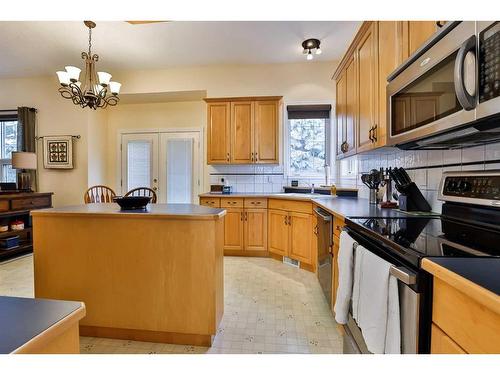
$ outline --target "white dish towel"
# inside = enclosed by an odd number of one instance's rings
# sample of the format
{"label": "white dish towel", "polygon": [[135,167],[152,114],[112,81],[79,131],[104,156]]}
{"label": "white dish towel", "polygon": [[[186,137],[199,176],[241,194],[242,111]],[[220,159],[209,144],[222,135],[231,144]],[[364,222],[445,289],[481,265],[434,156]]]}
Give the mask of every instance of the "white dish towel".
{"label": "white dish towel", "polygon": [[355,243],[354,239],[343,230],[340,235],[339,251],[337,263],[338,263],[338,273],[339,273],[337,294],[334,308],[335,316],[335,320],[340,324],[346,324],[348,320],[349,307],[352,293],[353,275],[353,247]]}
{"label": "white dish towel", "polygon": [[396,278],[390,274],[391,264],[359,245],[356,249],[354,272],[354,281],[352,297],[353,317],[360,328],[369,351],[376,354],[399,354],[401,350],[401,339],[398,282]]}

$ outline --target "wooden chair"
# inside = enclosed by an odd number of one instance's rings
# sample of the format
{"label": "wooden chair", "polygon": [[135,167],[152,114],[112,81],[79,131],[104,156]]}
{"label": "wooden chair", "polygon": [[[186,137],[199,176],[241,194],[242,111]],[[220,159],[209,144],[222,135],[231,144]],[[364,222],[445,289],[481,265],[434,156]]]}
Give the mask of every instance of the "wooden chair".
{"label": "wooden chair", "polygon": [[157,203],[157,197],[156,193],[153,189],[146,187],[139,187],[134,189],[133,189],[126,193],[125,196],[139,196],[152,197],[150,204],[151,203]]}
{"label": "wooden chair", "polygon": [[85,193],[84,196],[84,200],[85,204],[92,203],[112,203],[113,199],[116,195],[114,191],[110,188],[106,186],[102,185],[91,186]]}

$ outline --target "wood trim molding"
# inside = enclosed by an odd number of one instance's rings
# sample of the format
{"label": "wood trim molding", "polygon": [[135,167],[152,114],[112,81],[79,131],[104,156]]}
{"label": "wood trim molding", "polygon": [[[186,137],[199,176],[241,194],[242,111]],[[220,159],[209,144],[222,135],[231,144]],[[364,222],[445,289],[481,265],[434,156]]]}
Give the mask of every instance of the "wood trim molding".
{"label": "wood trim molding", "polygon": [[181,345],[187,345],[204,346],[211,347],[213,336],[209,335],[193,334],[170,332],[154,331],[133,329],[106,327],[89,326],[83,325],[80,328],[80,335],[85,336],[100,337],[116,339],[162,343],[167,343]]}
{"label": "wood trim molding", "polygon": [[433,262],[430,259],[424,258],[422,262],[422,268],[437,278],[448,284],[482,305],[500,315],[500,297],[494,293],[443,267]]}
{"label": "wood trim molding", "polygon": [[364,35],[370,28],[374,21],[364,21],[356,34],[342,58],[331,78],[332,80],[336,80],[349,62],[351,57],[355,51],[357,46]]}
{"label": "wood trim molding", "polygon": [[20,347],[12,352],[12,354],[31,354],[40,352],[55,339],[70,329],[72,325],[78,325],[78,323],[86,314],[85,304],[81,301],[81,307],[57,322],[46,330],[37,335]]}
{"label": "wood trim molding", "polygon": [[224,251],[224,255],[227,256],[232,256],[251,257],[269,257],[270,255],[269,251],[251,250],[233,250],[225,249]]}
{"label": "wood trim molding", "polygon": [[284,96],[252,96],[248,97],[234,97],[212,98],[204,98],[203,100],[208,103],[219,102],[226,102],[231,101],[229,102],[244,101],[277,101],[281,100]]}

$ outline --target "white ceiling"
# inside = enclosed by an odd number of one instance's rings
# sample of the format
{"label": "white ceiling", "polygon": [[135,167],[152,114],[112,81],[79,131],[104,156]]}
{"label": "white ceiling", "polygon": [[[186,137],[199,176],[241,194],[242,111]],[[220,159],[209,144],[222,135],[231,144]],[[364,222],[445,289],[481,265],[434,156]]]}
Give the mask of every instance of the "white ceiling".
{"label": "white ceiling", "polygon": [[[316,38],[321,40],[322,54],[315,57],[315,61],[326,61],[338,59],[342,56],[361,22],[341,21],[302,22],[296,21],[256,22],[171,22],[136,25],[118,21],[112,22],[97,22],[97,26],[93,31],[93,52],[100,55],[99,69],[116,70],[159,69],[174,66],[189,66],[216,64],[248,64],[304,62],[305,58],[302,54],[301,42],[308,38]],[[0,26],[0,78],[45,75],[51,74],[67,65],[81,66],[80,52],[87,50],[88,32],[82,22],[19,21],[15,22],[1,21]]]}

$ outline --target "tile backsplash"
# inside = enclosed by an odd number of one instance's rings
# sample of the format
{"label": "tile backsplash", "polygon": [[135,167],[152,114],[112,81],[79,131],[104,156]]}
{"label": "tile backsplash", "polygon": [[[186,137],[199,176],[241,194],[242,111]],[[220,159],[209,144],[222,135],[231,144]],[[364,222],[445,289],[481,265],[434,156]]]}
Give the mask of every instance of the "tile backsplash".
{"label": "tile backsplash", "polygon": [[357,187],[359,196],[364,198],[368,198],[369,190],[361,181],[360,177],[362,173],[366,173],[373,169],[392,167],[406,167],[410,176],[420,189],[432,207],[434,212],[441,212],[442,202],[437,200],[437,194],[443,171],[458,171],[500,169],[500,143],[494,144],[459,150],[430,150],[404,151],[393,148],[385,148],[371,152],[355,155],[338,162],[336,183],[340,186],[347,187]]}

